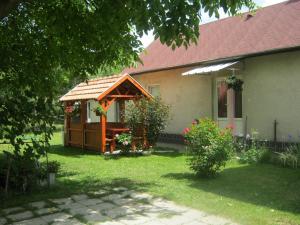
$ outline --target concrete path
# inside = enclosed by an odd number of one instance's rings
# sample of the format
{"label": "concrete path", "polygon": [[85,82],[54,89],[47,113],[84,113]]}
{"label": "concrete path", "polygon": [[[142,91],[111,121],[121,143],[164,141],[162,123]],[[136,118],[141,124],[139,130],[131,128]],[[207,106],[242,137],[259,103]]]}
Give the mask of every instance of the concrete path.
{"label": "concrete path", "polygon": [[178,225],[182,224],[187,225],[234,225],[231,221],[199,211],[185,207],[177,205],[172,202],[159,198],[155,198],[148,194],[136,192],[123,187],[118,187],[111,191],[107,190],[102,190],[91,193],[71,196],[67,198],[51,199],[45,201],[31,202],[26,205],[0,210],[0,225],[12,224],[17,225],[48,225],[52,224],[63,225],[80,225],[84,224],[115,225]]}

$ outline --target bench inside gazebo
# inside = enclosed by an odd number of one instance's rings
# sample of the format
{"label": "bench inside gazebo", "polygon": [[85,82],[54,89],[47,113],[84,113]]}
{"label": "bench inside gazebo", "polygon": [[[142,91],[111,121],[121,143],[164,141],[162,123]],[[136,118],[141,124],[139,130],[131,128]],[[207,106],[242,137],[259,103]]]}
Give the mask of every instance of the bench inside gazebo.
{"label": "bench inside gazebo", "polygon": [[[151,95],[133,78],[129,74],[127,74],[97,78],[80,83],[66,94],[60,98],[60,101],[64,102],[65,111],[64,132],[64,145],[99,151],[103,153],[109,149],[111,152],[115,150],[116,144],[115,135],[124,132],[129,132],[129,128],[126,127],[125,118],[125,101],[137,101],[142,97],[151,98]],[[143,127],[138,137],[133,137],[142,142],[145,142],[145,135],[143,131]],[[102,109],[101,113],[94,112],[95,108]]]}

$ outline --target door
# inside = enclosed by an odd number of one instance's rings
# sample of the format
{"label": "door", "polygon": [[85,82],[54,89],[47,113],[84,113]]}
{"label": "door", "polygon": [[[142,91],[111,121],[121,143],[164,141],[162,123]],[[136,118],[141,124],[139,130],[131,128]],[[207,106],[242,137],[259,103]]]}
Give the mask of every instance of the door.
{"label": "door", "polygon": [[219,126],[223,128],[228,127],[232,127],[234,135],[238,136],[242,136],[244,132],[243,124],[242,97],[242,91],[235,91],[231,89],[228,89],[227,85],[224,78],[218,78],[215,85],[216,89],[215,100],[216,116],[216,120]]}

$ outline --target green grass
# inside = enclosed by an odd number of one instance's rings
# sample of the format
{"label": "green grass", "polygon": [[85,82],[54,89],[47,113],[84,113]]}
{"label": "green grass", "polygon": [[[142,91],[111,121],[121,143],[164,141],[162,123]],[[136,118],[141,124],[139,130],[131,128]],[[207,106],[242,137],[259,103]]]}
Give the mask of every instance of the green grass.
{"label": "green grass", "polygon": [[0,202],[0,207],[5,207],[19,205],[31,201],[59,197],[68,196],[74,193],[85,193],[89,191],[98,190],[104,187],[108,188],[119,185],[143,191],[172,200],[180,204],[225,217],[242,224],[264,225],[283,224],[295,225],[300,223],[300,170],[294,170],[266,164],[250,165],[242,165],[235,161],[229,162],[226,167],[216,179],[202,179],[194,176],[186,165],[186,159],[183,154],[175,153],[163,153],[142,157],[125,157],[106,160],[102,155],[73,148],[64,148],[61,144],[62,138],[61,133],[56,133],[52,141],[53,146],[49,155],[50,160],[56,160],[62,163],[62,170],[58,179],[58,186],[49,190],[37,190],[30,194],[15,196]]}

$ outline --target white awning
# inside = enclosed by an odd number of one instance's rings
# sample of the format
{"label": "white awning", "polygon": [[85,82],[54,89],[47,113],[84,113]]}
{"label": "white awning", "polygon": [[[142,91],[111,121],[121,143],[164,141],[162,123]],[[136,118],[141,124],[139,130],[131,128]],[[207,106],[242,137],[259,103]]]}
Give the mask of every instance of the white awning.
{"label": "white awning", "polygon": [[230,66],[235,64],[238,63],[237,61],[235,62],[227,63],[214,65],[202,67],[197,68],[186,72],[182,73],[183,76],[190,75],[203,74],[212,72],[219,71]]}

